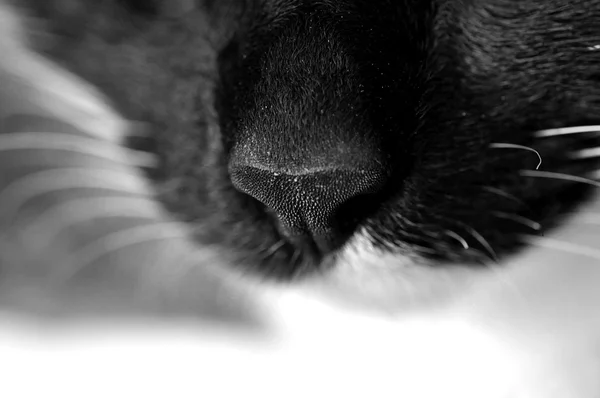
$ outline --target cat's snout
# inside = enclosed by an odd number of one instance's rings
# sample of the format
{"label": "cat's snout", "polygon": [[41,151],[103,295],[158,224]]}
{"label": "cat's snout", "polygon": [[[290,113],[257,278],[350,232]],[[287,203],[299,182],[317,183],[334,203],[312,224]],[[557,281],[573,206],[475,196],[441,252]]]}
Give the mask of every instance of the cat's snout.
{"label": "cat's snout", "polygon": [[230,166],[231,180],[237,189],[259,201],[277,218],[282,233],[290,242],[304,244],[308,240],[323,254],[329,253],[339,247],[356,226],[369,206],[370,199],[382,189],[385,180],[383,171],[378,170],[332,169],[314,171],[293,175],[250,166]]}

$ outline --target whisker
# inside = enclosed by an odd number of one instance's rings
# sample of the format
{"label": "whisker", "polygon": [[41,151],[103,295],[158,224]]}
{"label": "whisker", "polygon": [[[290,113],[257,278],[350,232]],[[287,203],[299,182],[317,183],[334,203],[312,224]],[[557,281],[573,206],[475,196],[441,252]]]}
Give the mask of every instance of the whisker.
{"label": "whisker", "polygon": [[545,237],[533,236],[527,235],[522,237],[529,244],[544,248],[552,249],[584,256],[599,260],[600,260],[600,250],[585,246],[575,244],[563,241]]}
{"label": "whisker", "polygon": [[566,135],[573,134],[587,133],[596,132],[600,132],[600,125],[596,125],[594,126],[584,126],[568,127],[552,129],[541,130],[534,133],[535,136],[540,138],[547,137]]}
{"label": "whisker", "polygon": [[[488,253],[488,257],[494,262],[498,262],[498,257],[496,253],[492,247],[486,239],[478,232],[473,228],[466,224],[460,221],[451,219],[445,217],[441,217],[446,221],[454,224],[459,226],[466,231],[478,241],[481,245]],[[476,253],[478,250],[469,245],[468,249]],[[457,234],[459,237],[461,236]]]}
{"label": "whisker", "polygon": [[493,212],[491,213],[497,217],[506,219],[511,220],[524,225],[534,230],[538,231],[542,229],[542,225],[539,223],[525,217],[514,214],[510,214],[502,212]]}
{"label": "whisker", "polygon": [[437,251],[431,247],[427,247],[422,245],[410,243],[409,246],[411,251],[417,251],[421,253],[424,253],[432,255],[437,253]]}
{"label": "whisker", "polygon": [[80,188],[107,189],[129,194],[148,195],[148,189],[142,179],[133,174],[123,171],[117,171],[106,169],[74,168],[58,168],[34,173],[21,178],[7,185],[0,193],[0,208],[5,215],[16,215],[17,211],[29,200],[37,196],[65,189]]}
{"label": "whisker", "polygon": [[56,276],[59,280],[64,281],[73,278],[76,274],[102,257],[128,247],[140,244],[169,239],[180,239],[188,237],[187,231],[181,227],[181,223],[177,222],[166,222],[148,225],[139,225],[135,227],[124,229],[108,234],[93,242],[85,246],[69,256],[65,264],[74,265],[71,268],[60,271]]}
{"label": "whisker", "polygon": [[596,213],[583,211],[578,211],[580,212],[572,212],[566,213],[564,214],[568,214],[571,216],[580,216],[579,219],[580,217],[579,223],[586,224],[600,224],[600,213]]}
{"label": "whisker", "polygon": [[159,185],[154,187],[154,191],[158,196],[167,194],[175,192],[179,189],[184,186],[186,182],[183,177],[178,177],[162,183]]}
{"label": "whisker", "polygon": [[520,173],[523,176],[530,177],[545,178],[561,180],[583,183],[597,187],[600,187],[600,182],[587,178],[561,173],[533,170],[521,170]]}
{"label": "whisker", "polygon": [[456,240],[462,245],[465,250],[469,249],[470,247],[465,239],[455,232],[451,230],[447,230],[443,232],[450,237]]}
{"label": "whisker", "polygon": [[481,234],[471,227],[465,226],[465,227],[470,234],[487,250],[491,257],[491,258],[494,262],[498,262],[498,256],[489,243]]}
{"label": "whisker", "polygon": [[81,222],[87,222],[101,218],[125,217],[130,218],[141,217],[149,219],[156,218],[159,213],[157,205],[151,198],[135,197],[94,197],[74,199],[64,202],[45,211],[40,215],[31,220],[22,233],[27,237],[36,236],[36,241],[45,244],[50,244],[52,237],[58,235],[67,228]]}
{"label": "whisker", "polygon": [[600,147],[595,147],[597,148],[589,148],[570,153],[570,157],[576,159],[588,159],[598,157],[600,157]]}
{"label": "whisker", "polygon": [[296,265],[296,263],[300,257],[301,253],[299,249],[295,248],[294,247],[294,251],[291,259],[290,262],[291,265],[294,266]]}
{"label": "whisker", "polygon": [[58,117],[68,120],[84,134],[93,136],[113,142],[118,142],[123,131],[122,119],[118,118],[110,108],[106,99],[98,90],[84,80],[51,63],[41,55],[29,52],[26,57],[21,58],[23,62],[5,63],[4,67],[12,66],[7,72],[20,82],[34,89],[36,97],[44,103],[45,110]]}
{"label": "whisker", "polygon": [[487,192],[491,193],[504,197],[508,199],[513,200],[521,204],[525,204],[522,200],[515,196],[507,192],[500,189],[488,186],[486,186],[482,188]]}
{"label": "whisker", "polygon": [[572,218],[570,218],[569,222],[576,225],[591,225],[595,226],[600,225],[600,213],[597,213],[585,211],[578,211],[580,212],[574,211],[576,212],[567,212],[563,214],[568,216]]}
{"label": "whisker", "polygon": [[98,157],[124,164],[128,164],[141,167],[156,167],[157,161],[155,156],[146,152],[130,149],[125,149],[119,146],[87,136],[83,136],[63,133],[39,132],[20,132],[0,135],[0,152],[4,151],[23,150],[60,150],[69,151]]}
{"label": "whisker", "polygon": [[516,144],[504,143],[494,143],[490,145],[491,148],[500,149],[520,149],[529,151],[534,153],[537,155],[539,162],[536,168],[536,170],[538,170],[542,164],[542,157],[540,153],[536,150],[530,147],[525,146]]}
{"label": "whisker", "polygon": [[278,250],[285,245],[285,241],[282,239],[280,239],[280,240],[271,246],[264,254],[264,259],[268,259],[270,257]]}

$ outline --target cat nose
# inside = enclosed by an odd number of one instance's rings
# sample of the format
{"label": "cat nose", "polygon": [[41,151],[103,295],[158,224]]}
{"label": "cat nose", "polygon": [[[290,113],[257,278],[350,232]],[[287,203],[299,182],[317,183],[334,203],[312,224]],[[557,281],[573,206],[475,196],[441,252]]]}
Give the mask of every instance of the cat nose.
{"label": "cat nose", "polygon": [[343,240],[348,228],[357,221],[359,214],[367,208],[363,199],[380,192],[384,182],[383,172],[376,170],[322,170],[295,175],[280,173],[249,166],[235,166],[230,168],[231,181],[239,191],[246,193],[266,206],[278,219],[281,231],[292,242],[309,238],[323,255],[337,248]]}

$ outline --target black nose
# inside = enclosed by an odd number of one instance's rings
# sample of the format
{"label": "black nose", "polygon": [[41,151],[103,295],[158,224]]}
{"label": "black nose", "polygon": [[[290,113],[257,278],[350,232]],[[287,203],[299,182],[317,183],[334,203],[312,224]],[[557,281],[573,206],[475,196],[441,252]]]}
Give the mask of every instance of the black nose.
{"label": "black nose", "polygon": [[278,219],[283,234],[293,241],[311,240],[323,255],[339,247],[348,232],[356,223],[361,213],[369,207],[366,199],[380,191],[384,182],[384,174],[376,170],[331,170],[319,171],[298,175],[280,173],[248,166],[232,166],[230,170],[232,182],[236,188],[258,200],[274,213]]}

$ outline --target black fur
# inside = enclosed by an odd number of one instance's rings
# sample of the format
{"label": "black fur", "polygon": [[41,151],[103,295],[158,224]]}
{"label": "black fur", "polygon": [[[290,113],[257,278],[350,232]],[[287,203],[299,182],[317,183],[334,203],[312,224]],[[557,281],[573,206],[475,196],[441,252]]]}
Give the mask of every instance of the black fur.
{"label": "black fur", "polygon": [[[91,7],[85,14],[90,23],[81,29],[88,35],[69,42],[69,49],[53,46],[50,54],[106,91],[127,118],[150,122],[162,164],[155,177],[157,187],[177,179],[181,184],[161,197],[168,209],[199,226],[197,238],[202,244],[218,244],[239,254],[240,264],[269,275],[286,278],[325,268],[338,250],[357,230],[364,227],[375,244],[386,250],[440,260],[444,263],[481,263],[486,257],[502,257],[521,247],[522,235],[536,232],[515,220],[515,216],[531,219],[549,228],[586,196],[587,188],[581,184],[521,176],[520,170],[533,170],[538,162],[536,155],[522,150],[490,148],[493,143],[520,144],[538,149],[544,159],[543,169],[583,176],[599,168],[597,160],[573,162],[565,154],[591,144],[580,136],[541,141],[532,134],[541,129],[599,123],[600,82],[597,70],[600,58],[600,3],[594,0],[368,0],[310,1],[296,0],[232,1],[199,3],[197,11],[176,19],[164,19],[146,3],[126,1]],[[337,169],[340,164],[355,169],[375,170],[376,177],[367,193],[357,189],[326,212],[333,243],[315,248],[287,237],[280,204],[291,197],[283,191],[290,183],[268,185],[269,175],[258,177],[258,188],[244,188],[244,177],[235,177],[235,165],[264,168],[269,173],[302,174],[301,170]],[[301,190],[309,193],[319,179],[309,179]],[[465,251],[453,233],[465,238],[471,248]],[[58,43],[67,36],[57,28]],[[110,27],[96,22],[112,20]]]}

